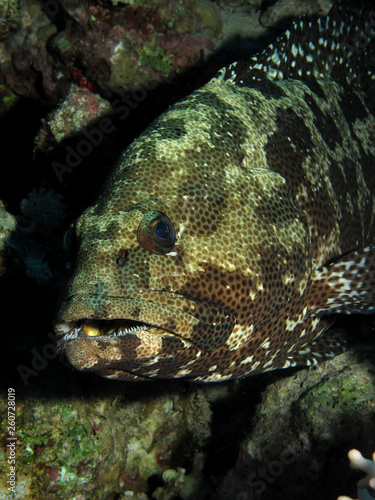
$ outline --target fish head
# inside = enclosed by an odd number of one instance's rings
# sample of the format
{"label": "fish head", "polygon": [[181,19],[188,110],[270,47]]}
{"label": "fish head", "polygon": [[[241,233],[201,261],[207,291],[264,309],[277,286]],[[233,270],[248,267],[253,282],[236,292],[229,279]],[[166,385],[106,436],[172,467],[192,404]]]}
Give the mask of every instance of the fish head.
{"label": "fish head", "polygon": [[308,234],[305,217],[295,204],[288,184],[281,175],[260,166],[244,165],[242,151],[227,154],[236,147],[231,136],[223,135],[214,146],[202,136],[201,128],[193,129],[186,144],[179,138],[174,124],[169,131],[170,142],[161,147],[162,139],[151,141],[150,137],[169,127],[161,119],[125,152],[97,202],[80,216],[73,227],[77,250],[72,276],[66,286],[55,328],[59,341],[59,353],[78,370],[94,371],[104,376],[121,379],[168,378],[201,376],[210,365],[212,357],[237,350],[260,332],[269,318],[276,314],[303,289],[309,270],[309,255]]}

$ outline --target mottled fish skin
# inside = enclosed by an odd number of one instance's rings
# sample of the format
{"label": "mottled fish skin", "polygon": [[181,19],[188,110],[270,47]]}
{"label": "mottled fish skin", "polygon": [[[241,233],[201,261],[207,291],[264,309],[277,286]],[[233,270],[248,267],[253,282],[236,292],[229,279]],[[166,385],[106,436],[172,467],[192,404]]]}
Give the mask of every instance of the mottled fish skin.
{"label": "mottled fish skin", "polygon": [[369,312],[375,308],[375,106],[373,86],[375,12],[364,8],[353,13],[346,4],[335,5],[327,18],[297,20],[281,38],[249,62],[235,63],[221,70],[215,78],[162,115],[124,152],[95,205],[87,209],[75,224],[78,252],[72,276],[66,287],[56,325],[60,353],[73,367],[116,379],[185,378],[198,381],[220,381],[289,366],[314,364],[342,349],[331,329],[332,313]]}

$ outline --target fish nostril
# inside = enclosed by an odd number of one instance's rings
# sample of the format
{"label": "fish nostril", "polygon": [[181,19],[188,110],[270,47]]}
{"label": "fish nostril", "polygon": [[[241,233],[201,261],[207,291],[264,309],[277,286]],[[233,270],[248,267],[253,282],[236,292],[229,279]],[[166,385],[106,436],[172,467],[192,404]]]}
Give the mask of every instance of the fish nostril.
{"label": "fish nostril", "polygon": [[120,249],[118,253],[118,255],[116,259],[116,264],[120,267],[124,266],[129,254],[129,250],[127,249]]}

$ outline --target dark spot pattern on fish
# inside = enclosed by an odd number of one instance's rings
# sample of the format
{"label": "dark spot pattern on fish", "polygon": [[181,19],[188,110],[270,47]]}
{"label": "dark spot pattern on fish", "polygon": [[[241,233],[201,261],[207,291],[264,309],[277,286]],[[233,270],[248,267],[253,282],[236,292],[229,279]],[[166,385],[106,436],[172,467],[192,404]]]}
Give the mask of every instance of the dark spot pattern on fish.
{"label": "dark spot pattern on fish", "polygon": [[339,105],[344,115],[346,121],[351,127],[357,119],[361,119],[366,116],[368,112],[357,92],[356,93],[353,89],[346,85],[343,88],[343,92],[339,99]]}
{"label": "dark spot pattern on fish", "polygon": [[330,148],[335,150],[336,144],[341,145],[343,140],[342,136],[331,115],[326,112],[322,111],[322,106],[319,106],[313,96],[305,94],[305,101],[311,110],[314,116],[313,120],[315,125],[322,136]]}
{"label": "dark spot pattern on fish", "polygon": [[340,352],[344,344],[332,327],[334,314],[367,313],[375,310],[375,107],[373,94],[375,59],[375,13],[369,5],[354,9],[343,1],[333,7],[327,18],[298,18],[282,36],[248,61],[236,62],[220,70],[216,78],[171,107],[148,127],[122,154],[95,205],[87,209],[76,222],[77,259],[65,291],[56,323],[60,354],[71,366],[115,379],[138,380],[161,378],[185,378],[198,381],[220,381],[289,366],[309,366]]}

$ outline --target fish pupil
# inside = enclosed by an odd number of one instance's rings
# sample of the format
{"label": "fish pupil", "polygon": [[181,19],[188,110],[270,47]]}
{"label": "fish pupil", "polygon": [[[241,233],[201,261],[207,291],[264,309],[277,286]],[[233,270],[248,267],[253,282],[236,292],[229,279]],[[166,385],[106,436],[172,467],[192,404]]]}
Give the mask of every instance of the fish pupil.
{"label": "fish pupil", "polygon": [[156,225],[155,228],[155,235],[159,238],[163,240],[166,240],[171,239],[170,229],[168,225],[165,221],[161,220],[159,220]]}

